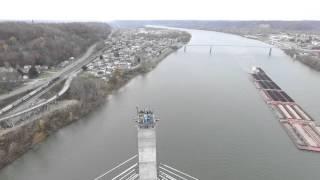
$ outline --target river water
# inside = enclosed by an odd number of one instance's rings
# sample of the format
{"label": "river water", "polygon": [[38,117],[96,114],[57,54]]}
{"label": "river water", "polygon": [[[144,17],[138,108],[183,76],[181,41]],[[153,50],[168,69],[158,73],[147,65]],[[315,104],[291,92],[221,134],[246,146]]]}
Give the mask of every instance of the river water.
{"label": "river water", "polygon": [[[188,47],[186,52],[182,49],[172,54],[162,61],[155,70],[143,76],[136,77],[120,90],[112,94],[108,99],[108,103],[84,119],[62,129],[36,148],[30,151],[21,158],[0,171],[0,180],[90,180],[137,153],[136,129],[133,120],[136,106],[153,108],[157,116],[161,119],[157,126],[157,141],[159,161],[186,172],[200,179],[235,180],[311,180],[320,179],[320,153],[307,152],[298,150],[293,144],[280,125],[274,114],[264,102],[250,80],[247,73],[253,65],[261,66],[273,79],[278,84],[309,113],[316,119],[320,120],[319,101],[320,84],[319,84],[320,74],[291,59],[278,49],[274,49],[271,57],[268,56],[268,49],[261,48],[235,47],[215,47],[211,56],[208,47]],[[251,46],[265,46],[260,42],[222,33],[194,30],[187,30],[193,35],[190,44],[227,44]]]}

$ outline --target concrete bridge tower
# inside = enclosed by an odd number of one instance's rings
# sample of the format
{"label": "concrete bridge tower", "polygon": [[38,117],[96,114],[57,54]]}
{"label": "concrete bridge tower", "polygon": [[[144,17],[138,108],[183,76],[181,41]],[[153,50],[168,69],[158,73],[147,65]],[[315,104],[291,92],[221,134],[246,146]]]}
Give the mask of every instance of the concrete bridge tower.
{"label": "concrete bridge tower", "polygon": [[157,162],[156,141],[156,121],[157,121],[152,111],[150,110],[141,110],[137,109],[138,118],[137,122],[138,138],[138,151],[139,179],[142,180],[157,180],[158,178],[158,166]]}
{"label": "concrete bridge tower", "polygon": [[147,109],[141,110],[137,109],[137,117],[136,121],[138,137],[138,154],[119,164],[113,168],[107,171],[93,180],[200,180],[196,178],[175,168],[165,164],[157,162],[156,137],[156,122],[158,121],[152,111]]}

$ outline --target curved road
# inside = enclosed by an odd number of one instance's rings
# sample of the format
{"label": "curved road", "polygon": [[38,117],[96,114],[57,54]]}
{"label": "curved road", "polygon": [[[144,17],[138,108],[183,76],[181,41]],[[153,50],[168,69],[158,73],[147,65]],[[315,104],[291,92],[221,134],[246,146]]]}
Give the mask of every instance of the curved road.
{"label": "curved road", "polygon": [[96,44],[90,46],[84,54],[73,63],[64,68],[62,71],[55,73],[51,77],[41,81],[37,82],[33,84],[29,84],[21,87],[6,94],[0,95],[0,101],[4,100],[17,95],[39,87],[47,82],[48,82],[54,78],[54,77],[70,73],[74,67],[78,67],[80,63],[81,64],[83,65],[86,62],[88,62],[88,58],[94,51],[95,46],[96,48]]}
{"label": "curved road", "polygon": [[1,101],[1,97],[4,98],[12,97],[14,95],[27,91],[36,87],[45,86],[45,82],[46,83],[52,80],[57,77],[60,77],[60,79],[37,94],[30,99],[22,103],[17,107],[7,113],[7,115],[11,115],[23,110],[29,107],[33,103],[41,96],[47,92],[53,87],[64,80],[65,79],[72,73],[79,69],[84,65],[88,63],[94,59],[94,57],[90,58],[94,51],[96,46],[96,44],[90,46],[86,52],[77,60],[73,63],[64,68],[62,71],[56,73],[49,78],[48,78],[44,81],[37,83],[36,85],[23,87],[5,96],[1,96],[0,99]]}

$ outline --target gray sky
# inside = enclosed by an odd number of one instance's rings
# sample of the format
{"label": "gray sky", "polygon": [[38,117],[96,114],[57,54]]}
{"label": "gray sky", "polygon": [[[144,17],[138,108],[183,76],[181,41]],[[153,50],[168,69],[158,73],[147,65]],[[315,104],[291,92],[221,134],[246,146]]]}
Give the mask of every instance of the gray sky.
{"label": "gray sky", "polygon": [[5,20],[60,20],[107,21],[119,19],[187,19],[220,20],[320,20],[320,0],[227,0],[49,0],[2,0],[1,4],[0,19]]}

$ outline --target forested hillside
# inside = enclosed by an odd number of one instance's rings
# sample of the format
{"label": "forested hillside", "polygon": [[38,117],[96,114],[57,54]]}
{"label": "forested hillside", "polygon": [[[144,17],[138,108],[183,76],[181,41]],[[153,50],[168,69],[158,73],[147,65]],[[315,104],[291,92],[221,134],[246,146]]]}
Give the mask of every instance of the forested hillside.
{"label": "forested hillside", "polygon": [[262,26],[266,26],[273,30],[280,30],[303,31],[311,31],[320,32],[320,21],[238,21],[216,20],[153,20],[128,21],[122,20],[120,21],[114,21],[113,24],[118,27],[140,27],[146,25],[160,25],[176,27],[196,29],[205,29],[209,30],[224,29],[247,29],[258,28]]}
{"label": "forested hillside", "polygon": [[111,30],[110,25],[103,23],[37,23],[15,22],[0,22],[0,66],[3,66],[7,61],[11,66],[22,65],[31,65],[35,64],[40,65],[47,65],[52,66],[71,57],[77,57],[87,49],[92,44],[107,37]]}

